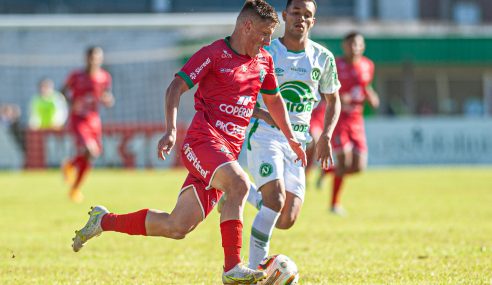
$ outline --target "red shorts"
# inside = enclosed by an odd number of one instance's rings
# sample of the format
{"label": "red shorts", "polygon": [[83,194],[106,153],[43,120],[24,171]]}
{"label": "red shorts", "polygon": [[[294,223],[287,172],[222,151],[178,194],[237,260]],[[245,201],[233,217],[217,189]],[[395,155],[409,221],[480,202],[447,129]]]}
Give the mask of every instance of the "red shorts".
{"label": "red shorts", "polygon": [[232,152],[223,144],[213,140],[204,141],[195,139],[188,137],[184,140],[181,152],[181,156],[183,163],[188,170],[189,174],[182,187],[182,191],[192,186],[201,205],[204,219],[208,215],[220,198],[223,192],[211,187],[211,182],[217,169],[225,164],[237,161],[237,155]]}
{"label": "red shorts", "polygon": [[74,135],[77,148],[86,148],[86,145],[93,144],[97,147],[99,152],[103,151],[102,150],[102,126],[101,121],[99,116],[84,117],[80,117],[72,116],[70,119],[70,128]]}
{"label": "red shorts", "polygon": [[344,151],[351,150],[357,153],[362,154],[367,153],[367,145],[365,133],[364,124],[362,123],[352,124],[354,123],[341,122],[339,121],[334,131],[332,143],[334,153],[340,153]]}

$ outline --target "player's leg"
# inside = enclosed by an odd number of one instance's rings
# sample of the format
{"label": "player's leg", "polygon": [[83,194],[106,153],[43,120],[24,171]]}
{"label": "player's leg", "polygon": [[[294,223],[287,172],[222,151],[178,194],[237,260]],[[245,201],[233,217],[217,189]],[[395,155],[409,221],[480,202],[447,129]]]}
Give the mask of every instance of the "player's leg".
{"label": "player's leg", "polygon": [[281,143],[272,138],[270,133],[255,133],[250,141],[251,149],[248,149],[247,157],[249,170],[260,190],[262,201],[262,205],[256,215],[252,225],[250,241],[249,268],[256,268],[263,258],[268,255],[269,245],[273,230],[285,200],[285,190],[283,181],[284,163],[283,164],[284,155]]}
{"label": "player's leg", "polygon": [[222,208],[220,220],[221,220],[220,228],[221,230],[222,244],[224,252],[224,272],[222,278],[223,284],[233,284],[254,283],[265,278],[267,274],[258,270],[252,270],[241,265],[240,251],[242,246],[243,212],[247,194],[250,187],[249,178],[237,161],[231,161],[230,163],[226,163],[217,168],[214,173],[210,185],[214,188],[223,190],[227,195],[227,197]]}
{"label": "player's leg", "polygon": [[335,168],[335,174],[333,179],[331,200],[330,207],[331,212],[335,214],[344,216],[345,212],[341,204],[341,194],[342,186],[347,167],[347,165],[351,159],[351,151],[347,150],[345,151],[341,151],[336,154],[336,158],[337,162]]}
{"label": "player's leg", "polygon": [[102,133],[101,122],[99,118],[89,118],[91,119],[78,120],[73,122],[73,130],[77,144],[78,154],[74,159],[71,164],[76,170],[76,176],[69,193],[71,199],[75,201],[80,201],[82,197],[80,186],[90,169],[92,160],[100,156],[102,149]]}
{"label": "player's leg", "polygon": [[305,195],[306,183],[305,185],[306,177],[304,168],[297,163],[294,162],[294,154],[291,152],[291,156],[285,164],[284,177],[286,193],[286,199],[279,218],[275,226],[280,229],[288,229],[292,227],[296,221],[300,213]]}
{"label": "player's leg", "polygon": [[269,246],[273,230],[277,221],[285,201],[285,189],[283,181],[280,179],[275,179],[269,182],[268,182],[260,187],[260,191],[262,194],[263,204],[256,215],[252,225],[250,240],[249,267],[252,268],[257,268],[258,264],[269,254]]}
{"label": "player's leg", "polygon": [[296,195],[290,192],[286,191],[286,198],[284,206],[282,209],[281,214],[275,226],[279,229],[284,229],[284,230],[288,229],[292,227],[296,221],[299,215],[302,208],[303,203],[303,199]]}
{"label": "player's leg", "polygon": [[157,210],[143,209],[135,212],[124,214],[120,214],[110,213],[104,206],[98,206],[91,208],[89,220],[81,230],[76,231],[76,235],[72,246],[75,252],[79,251],[88,240],[99,235],[105,231],[110,231],[128,234],[128,235],[161,236],[174,239],[183,239],[185,235],[191,231],[203,220],[205,215],[196,191],[196,187],[189,175],[179,196],[174,209],[170,214]]}

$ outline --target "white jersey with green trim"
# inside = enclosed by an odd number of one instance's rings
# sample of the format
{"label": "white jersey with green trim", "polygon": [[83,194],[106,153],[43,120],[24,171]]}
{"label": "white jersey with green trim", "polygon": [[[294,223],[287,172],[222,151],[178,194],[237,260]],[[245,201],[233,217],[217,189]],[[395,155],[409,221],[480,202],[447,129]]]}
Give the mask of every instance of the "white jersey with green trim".
{"label": "white jersey with green trim", "polygon": [[[326,94],[334,93],[339,90],[341,85],[338,78],[334,55],[328,49],[310,39],[305,50],[300,52],[289,51],[281,42],[279,39],[274,39],[266,49],[272,56],[274,61],[276,77],[277,76],[281,94],[285,102],[286,106],[293,129],[297,139],[302,142],[308,142],[312,139],[309,134],[309,126],[312,112],[320,100],[320,92]],[[269,130],[273,133],[277,133],[281,134],[279,130],[271,126],[262,120],[255,120],[257,126],[253,126],[251,131],[258,130]],[[257,103],[260,107],[265,108],[261,93],[258,97]]]}

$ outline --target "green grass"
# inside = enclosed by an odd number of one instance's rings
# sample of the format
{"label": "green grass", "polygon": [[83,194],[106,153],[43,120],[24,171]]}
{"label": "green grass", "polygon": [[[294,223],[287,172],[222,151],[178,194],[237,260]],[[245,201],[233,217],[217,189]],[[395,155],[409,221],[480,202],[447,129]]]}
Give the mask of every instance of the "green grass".
{"label": "green grass", "polygon": [[[329,180],[325,181],[325,190],[308,189],[306,202],[298,223],[289,231],[275,230],[270,253],[282,253],[291,257],[299,266],[302,284],[492,284],[492,168],[402,168],[397,170],[377,169],[347,179],[343,198],[350,215],[344,219],[330,215],[327,210]],[[85,223],[89,205],[102,204],[119,214],[144,208],[172,209],[185,174],[183,171],[114,171],[96,170],[90,174],[84,188],[86,198],[83,204],[73,204],[68,201],[65,189],[57,172],[0,172],[0,284],[220,284],[222,257],[218,217],[215,211],[193,232],[184,240],[179,241],[108,233],[92,241],[79,253],[73,253],[70,246],[73,231]],[[250,226],[256,210],[249,206],[246,211],[243,256],[247,258]]]}

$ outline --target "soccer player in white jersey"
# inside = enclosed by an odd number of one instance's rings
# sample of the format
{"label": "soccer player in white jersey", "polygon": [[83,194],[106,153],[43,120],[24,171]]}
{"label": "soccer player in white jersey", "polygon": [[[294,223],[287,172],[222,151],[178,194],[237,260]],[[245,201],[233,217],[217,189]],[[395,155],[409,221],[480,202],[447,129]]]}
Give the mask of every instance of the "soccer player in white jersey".
{"label": "soccer player in white jersey", "polygon": [[[324,122],[324,129],[316,146],[317,158],[324,169],[333,163],[330,140],[339,116],[341,106],[338,91],[340,87],[334,56],[328,49],[309,39],[309,32],[315,23],[316,0],[288,0],[282,15],[285,25],[285,31],[283,37],[274,40],[267,49],[273,58],[282,96],[285,102],[296,138],[305,145],[310,142],[309,125],[312,111],[322,96],[326,98],[327,104]],[[270,238],[274,227],[281,229],[288,229],[293,226],[300,212],[305,193],[305,168],[294,161],[296,157],[295,153],[289,149],[289,144],[266,111],[262,109],[265,105],[259,95],[253,122],[247,138],[247,151],[248,167],[258,187],[258,192],[251,188],[248,201],[260,209],[253,222],[250,240],[249,268],[255,268],[268,255]]]}

